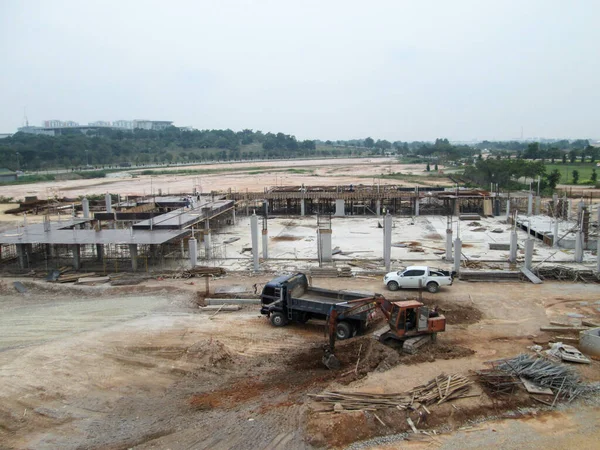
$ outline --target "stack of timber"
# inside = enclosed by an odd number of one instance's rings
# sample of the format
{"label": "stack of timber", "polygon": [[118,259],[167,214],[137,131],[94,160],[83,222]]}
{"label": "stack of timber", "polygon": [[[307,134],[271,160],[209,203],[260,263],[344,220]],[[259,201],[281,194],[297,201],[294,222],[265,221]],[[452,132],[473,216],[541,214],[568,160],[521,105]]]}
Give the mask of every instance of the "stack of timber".
{"label": "stack of timber", "polygon": [[215,276],[226,275],[226,270],[221,267],[195,266],[195,267],[173,275],[172,278],[179,278],[202,277]]}
{"label": "stack of timber", "polygon": [[403,409],[415,409],[421,405],[440,404],[446,401],[466,397],[473,382],[460,374],[449,375],[441,374],[424,385],[415,388],[405,393],[387,394],[377,394],[357,392],[346,392],[332,391],[321,394],[309,394],[315,401],[325,403],[325,407],[322,411],[340,412],[345,411],[373,411],[390,408]]}
{"label": "stack of timber", "polygon": [[460,214],[459,219],[462,220],[480,220],[481,218],[482,217],[478,214]]}
{"label": "stack of timber", "polygon": [[87,277],[95,277],[96,273],[90,272],[92,273],[61,273],[61,274],[56,281],[59,283],[79,282],[81,278],[82,279],[83,279]]}
{"label": "stack of timber", "polygon": [[337,268],[329,267],[315,268],[317,267],[310,269],[310,273],[311,277],[316,278],[326,278],[337,277],[338,275],[338,270]]}
{"label": "stack of timber", "polygon": [[339,272],[338,276],[341,277],[352,277],[352,272],[351,268],[352,267],[346,266],[339,268]]}
{"label": "stack of timber", "polygon": [[490,270],[486,271],[464,271],[464,270],[460,272],[460,279],[464,281],[482,281],[491,282],[496,281],[500,282],[511,281],[516,281],[520,280],[521,276],[521,271]]}
{"label": "stack of timber", "polygon": [[570,267],[557,265],[559,266],[543,266],[534,268],[533,271],[536,275],[536,276],[542,280],[548,279],[553,280],[578,282],[579,281],[586,283],[600,283],[600,273],[587,269],[572,268]]}

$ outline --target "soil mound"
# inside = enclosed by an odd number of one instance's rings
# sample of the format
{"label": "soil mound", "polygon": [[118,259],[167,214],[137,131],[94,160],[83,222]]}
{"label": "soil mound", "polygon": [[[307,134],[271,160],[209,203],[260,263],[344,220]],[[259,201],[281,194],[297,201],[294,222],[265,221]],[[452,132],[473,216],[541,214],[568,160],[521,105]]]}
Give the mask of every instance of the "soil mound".
{"label": "soil mound", "polygon": [[188,347],[184,357],[188,361],[205,366],[216,367],[226,367],[234,363],[234,356],[223,343],[215,339],[207,339],[199,341]]}

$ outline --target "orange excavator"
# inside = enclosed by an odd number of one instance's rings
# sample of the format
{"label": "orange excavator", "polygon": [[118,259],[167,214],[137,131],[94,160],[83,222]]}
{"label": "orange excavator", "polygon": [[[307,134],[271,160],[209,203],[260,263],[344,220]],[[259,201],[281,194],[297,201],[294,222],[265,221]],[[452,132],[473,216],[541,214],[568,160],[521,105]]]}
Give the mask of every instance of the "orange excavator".
{"label": "orange excavator", "polygon": [[376,309],[381,310],[386,319],[387,325],[373,333],[373,337],[384,343],[390,340],[402,341],[402,351],[409,353],[415,353],[417,349],[429,342],[435,341],[437,333],[445,331],[446,318],[438,313],[436,308],[432,309],[415,300],[401,301],[390,301],[378,293],[373,296],[335,304],[331,308],[327,323],[329,342],[324,348],[325,354],[322,360],[325,366],[333,370],[340,368],[340,363],[334,354],[337,335],[337,324],[347,316],[372,311]]}

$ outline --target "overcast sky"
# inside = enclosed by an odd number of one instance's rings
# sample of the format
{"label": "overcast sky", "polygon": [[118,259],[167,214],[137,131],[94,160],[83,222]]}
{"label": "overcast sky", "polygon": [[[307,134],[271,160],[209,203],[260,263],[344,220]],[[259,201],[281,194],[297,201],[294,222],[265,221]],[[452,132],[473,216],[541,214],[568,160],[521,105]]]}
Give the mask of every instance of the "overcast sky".
{"label": "overcast sky", "polygon": [[519,138],[522,128],[525,137],[600,138],[600,1],[527,0],[429,1],[374,0],[180,1],[53,1],[0,0],[0,132],[11,132],[23,124],[25,107],[31,125],[40,125],[44,119],[74,120],[83,124],[97,120],[138,119],[173,120],[179,127],[249,129],[295,134],[298,138],[344,139],[371,137],[392,140],[427,140],[444,137],[454,140]]}

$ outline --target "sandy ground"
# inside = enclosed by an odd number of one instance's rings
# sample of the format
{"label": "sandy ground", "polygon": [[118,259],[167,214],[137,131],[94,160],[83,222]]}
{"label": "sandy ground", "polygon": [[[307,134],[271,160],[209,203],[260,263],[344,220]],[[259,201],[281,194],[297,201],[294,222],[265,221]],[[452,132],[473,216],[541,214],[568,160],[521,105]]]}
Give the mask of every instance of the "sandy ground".
{"label": "sandy ground", "polygon": [[[211,170],[240,168],[242,172],[229,172],[199,175],[170,175],[146,176],[138,175],[142,171],[121,172],[116,176],[103,179],[72,180],[21,185],[3,186],[0,191],[1,195],[18,199],[35,195],[42,199],[55,196],[62,197],[75,197],[86,194],[94,195],[108,193],[125,195],[148,195],[161,189],[163,194],[186,192],[192,192],[196,187],[200,192],[223,191],[230,189],[237,191],[261,191],[266,187],[281,185],[316,185],[383,184],[396,184],[413,186],[421,184],[434,185],[447,185],[452,183],[446,178],[428,178],[424,164],[399,164],[393,159],[364,159],[299,160],[245,163],[211,164],[195,166],[160,168],[153,170],[181,170],[206,169]],[[422,176],[422,181],[407,181],[388,179],[378,179],[381,174],[398,173]],[[299,169],[307,171],[303,173],[287,172],[286,169]],[[258,174],[251,172],[262,169]]]}
{"label": "sandy ground", "polygon": [[[449,319],[448,331],[440,335],[435,348],[458,349],[443,357],[431,347],[417,358],[400,359],[398,365],[381,367],[374,371],[361,368],[358,377],[346,377],[321,367],[317,356],[324,340],[323,327],[319,322],[274,329],[254,306],[235,313],[208,314],[197,312],[198,286],[182,280],[152,280],[131,288],[57,286],[24,280],[30,292],[16,295],[5,278],[0,294],[0,448],[19,449],[133,448],[148,449],[261,448],[282,449],[342,447],[354,441],[403,431],[404,415],[383,411],[380,418],[389,425],[383,428],[372,416],[346,419],[352,415],[317,415],[307,394],[333,388],[378,392],[404,391],[443,372],[451,373],[480,368],[488,360],[526,352],[533,339],[543,338],[538,328],[552,320],[569,320],[568,313],[577,312],[600,321],[598,286],[548,282],[538,286],[522,283],[497,284],[456,282],[454,286],[424,297],[426,303],[440,305]],[[598,407],[579,404],[557,412],[481,424],[473,432],[449,432],[426,444],[435,448],[475,448],[495,442],[495,448],[531,448],[550,442],[550,448],[568,448],[572,435],[579,448],[595,448],[598,437]],[[458,400],[455,407],[433,407],[429,429],[458,429],[467,419],[488,414],[498,416],[498,406],[483,398]],[[328,288],[382,291],[379,278],[317,279],[314,283]],[[248,277],[233,275],[212,282],[211,287],[238,285],[250,291],[253,283],[266,283],[268,276]],[[355,339],[339,344],[340,355],[350,348],[346,364],[354,366],[356,355]],[[600,363],[594,361],[591,367],[580,368],[587,379],[600,380]],[[381,448],[424,448],[423,443],[407,442]],[[392,300],[414,296],[414,292],[386,293]],[[561,423],[570,434],[555,429]],[[467,435],[470,447],[460,446]]]}

